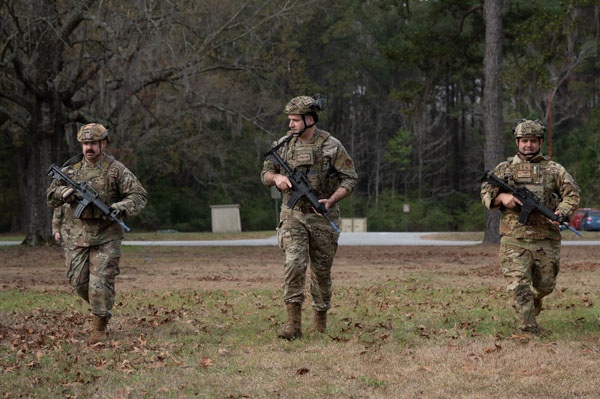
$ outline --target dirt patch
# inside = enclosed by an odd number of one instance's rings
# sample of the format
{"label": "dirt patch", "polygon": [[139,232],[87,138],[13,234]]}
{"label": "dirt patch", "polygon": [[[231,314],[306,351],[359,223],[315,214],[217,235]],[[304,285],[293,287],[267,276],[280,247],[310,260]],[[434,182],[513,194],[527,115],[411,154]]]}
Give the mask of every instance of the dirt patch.
{"label": "dirt patch", "polygon": [[[200,289],[242,289],[279,288],[282,284],[283,253],[277,247],[132,247],[124,246],[117,286],[118,291],[132,289],[149,290]],[[366,285],[376,282],[400,282],[426,280],[428,284],[451,284],[456,287],[466,287],[494,285],[503,287],[504,283],[499,271],[497,246],[477,245],[473,246],[340,246],[333,268],[334,284],[342,286]],[[2,270],[0,284],[2,288],[13,287],[68,290],[62,249],[57,247],[30,248],[16,246],[0,248],[0,262]],[[600,279],[598,258],[599,248],[594,246],[562,246],[560,285],[594,285]]]}

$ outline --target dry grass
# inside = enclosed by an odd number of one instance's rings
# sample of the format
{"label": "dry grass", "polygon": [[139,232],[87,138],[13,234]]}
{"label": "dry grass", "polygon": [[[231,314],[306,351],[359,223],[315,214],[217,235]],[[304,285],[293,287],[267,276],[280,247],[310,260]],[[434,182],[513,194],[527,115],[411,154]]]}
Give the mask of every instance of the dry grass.
{"label": "dry grass", "polygon": [[564,247],[559,287],[546,301],[539,323],[548,330],[542,337],[515,334],[511,311],[497,264],[497,247],[482,245],[462,247],[341,247],[334,266],[335,284],[334,303],[326,336],[311,332],[310,310],[304,311],[304,339],[292,342],[282,341],[274,336],[284,317],[280,296],[282,254],[275,248],[209,247],[187,248],[125,248],[109,343],[90,347],[86,342],[87,313],[83,304],[72,296],[65,285],[60,249],[0,248],[4,271],[0,290],[0,384],[3,398],[314,398],[596,398],[599,391],[597,368],[600,357],[599,321],[596,306],[600,299],[600,276],[596,247]]}

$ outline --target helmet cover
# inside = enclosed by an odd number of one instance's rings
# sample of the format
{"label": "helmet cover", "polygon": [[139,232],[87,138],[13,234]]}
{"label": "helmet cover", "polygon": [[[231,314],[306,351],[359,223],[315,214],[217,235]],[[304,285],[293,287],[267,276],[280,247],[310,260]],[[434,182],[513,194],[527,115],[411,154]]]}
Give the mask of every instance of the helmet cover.
{"label": "helmet cover", "polygon": [[513,129],[514,138],[532,137],[543,138],[546,127],[542,123],[537,120],[530,120],[522,119],[517,122]]}
{"label": "helmet cover", "polygon": [[284,113],[289,115],[290,114],[301,115],[313,113],[313,114],[318,115],[318,112],[325,108],[325,98],[318,94],[312,97],[308,96],[299,96],[294,98],[288,102],[284,109]]}
{"label": "helmet cover", "polygon": [[108,132],[106,128],[102,125],[97,123],[91,123],[82,126],[79,130],[77,134],[77,140],[82,143],[85,142],[91,142],[100,141],[104,139],[108,139]]}

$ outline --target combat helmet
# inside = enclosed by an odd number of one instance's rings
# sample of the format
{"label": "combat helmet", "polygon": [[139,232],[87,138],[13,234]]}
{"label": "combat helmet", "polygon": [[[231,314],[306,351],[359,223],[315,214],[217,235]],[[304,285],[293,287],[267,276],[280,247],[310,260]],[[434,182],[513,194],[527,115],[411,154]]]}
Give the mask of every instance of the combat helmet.
{"label": "combat helmet", "polygon": [[326,105],[325,101],[325,97],[321,96],[319,93],[311,97],[309,96],[299,96],[294,98],[288,102],[284,109],[284,114],[302,115],[311,114],[315,120],[315,122],[318,121],[318,113],[324,109]]}
{"label": "combat helmet", "polygon": [[546,128],[539,120],[532,120],[522,119],[517,121],[512,130],[515,137],[516,138],[531,137],[535,137],[543,139]]}
{"label": "combat helmet", "polygon": [[106,128],[102,125],[97,123],[91,123],[82,126],[79,130],[77,134],[77,140],[82,143],[85,142],[91,142],[100,141],[104,139],[108,139],[108,132]]}

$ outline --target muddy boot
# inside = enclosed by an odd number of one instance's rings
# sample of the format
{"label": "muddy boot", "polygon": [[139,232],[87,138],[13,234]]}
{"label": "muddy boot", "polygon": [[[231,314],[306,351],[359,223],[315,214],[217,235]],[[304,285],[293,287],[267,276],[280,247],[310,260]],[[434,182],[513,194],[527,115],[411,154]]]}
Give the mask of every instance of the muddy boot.
{"label": "muddy boot", "polygon": [[108,337],[107,331],[107,325],[110,318],[105,316],[103,317],[94,315],[93,325],[89,340],[89,344],[93,344],[106,341]]}
{"label": "muddy boot", "polygon": [[314,316],[314,330],[317,332],[321,333],[325,333],[326,329],[327,319],[327,311],[316,311],[315,309]]}
{"label": "muddy boot", "polygon": [[283,325],[282,329],[278,332],[278,337],[283,339],[292,340],[299,338],[301,338],[302,334],[301,329],[301,303],[287,303],[286,306],[288,315],[288,319],[287,323]]}

